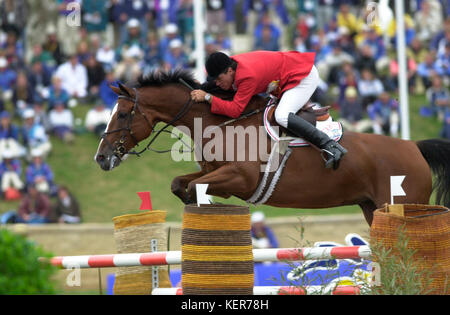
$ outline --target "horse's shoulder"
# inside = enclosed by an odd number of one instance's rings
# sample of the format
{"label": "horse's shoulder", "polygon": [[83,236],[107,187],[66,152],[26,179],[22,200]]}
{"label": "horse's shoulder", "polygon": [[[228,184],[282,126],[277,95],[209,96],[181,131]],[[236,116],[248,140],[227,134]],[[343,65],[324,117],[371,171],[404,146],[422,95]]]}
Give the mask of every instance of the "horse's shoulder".
{"label": "horse's shoulder", "polygon": [[265,98],[259,95],[254,95],[250,100],[246,108],[246,112],[253,110],[255,110],[263,107],[267,105],[268,101],[268,98]]}

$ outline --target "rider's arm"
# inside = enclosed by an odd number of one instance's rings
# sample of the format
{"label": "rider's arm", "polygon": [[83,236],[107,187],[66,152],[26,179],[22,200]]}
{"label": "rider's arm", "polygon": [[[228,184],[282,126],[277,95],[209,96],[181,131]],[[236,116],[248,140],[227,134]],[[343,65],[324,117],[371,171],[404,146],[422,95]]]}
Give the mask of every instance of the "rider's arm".
{"label": "rider's arm", "polygon": [[245,79],[240,82],[235,82],[238,87],[237,91],[232,101],[226,101],[214,96],[213,95],[212,100],[211,113],[223,115],[233,118],[238,118],[242,113],[250,100],[252,96],[256,94],[256,84],[250,79]]}

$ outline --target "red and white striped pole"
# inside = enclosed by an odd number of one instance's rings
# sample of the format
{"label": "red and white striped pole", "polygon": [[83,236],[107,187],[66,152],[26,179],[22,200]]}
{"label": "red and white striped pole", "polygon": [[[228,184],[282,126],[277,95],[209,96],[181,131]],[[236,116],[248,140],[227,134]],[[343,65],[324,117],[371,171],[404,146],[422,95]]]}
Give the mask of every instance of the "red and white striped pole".
{"label": "red and white striped pole", "polygon": [[[181,264],[181,251],[170,251],[166,252],[146,253],[115,254],[105,255],[66,256],[56,257],[51,258],[50,262],[52,265],[68,269],[75,268],[92,268],[138,266],[151,266]],[[300,261],[309,260],[334,259],[352,259],[369,258],[371,254],[370,246],[351,246],[347,247],[324,247],[302,248],[266,249],[253,249],[254,262]]]}

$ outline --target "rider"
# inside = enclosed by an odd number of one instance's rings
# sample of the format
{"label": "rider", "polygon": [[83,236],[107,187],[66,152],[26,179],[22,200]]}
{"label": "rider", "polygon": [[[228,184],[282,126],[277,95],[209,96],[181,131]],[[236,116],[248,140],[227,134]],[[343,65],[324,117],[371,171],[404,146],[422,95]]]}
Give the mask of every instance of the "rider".
{"label": "rider", "polygon": [[254,51],[229,57],[221,52],[212,53],[206,61],[206,68],[209,80],[214,80],[216,85],[225,90],[232,90],[236,92],[232,101],[225,101],[202,90],[195,90],[191,92],[191,96],[194,101],[208,101],[211,105],[211,112],[235,118],[239,117],[252,97],[257,94],[266,92],[267,87],[275,82],[278,86],[278,93],[282,95],[275,113],[275,118],[278,124],[286,128],[298,136],[303,138],[327,153],[326,168],[337,168],[341,157],[347,153],[346,149],[308,122],[295,114],[308,102],[318,85],[319,81],[319,75],[314,63],[315,53],[301,53],[294,51],[286,52]]}

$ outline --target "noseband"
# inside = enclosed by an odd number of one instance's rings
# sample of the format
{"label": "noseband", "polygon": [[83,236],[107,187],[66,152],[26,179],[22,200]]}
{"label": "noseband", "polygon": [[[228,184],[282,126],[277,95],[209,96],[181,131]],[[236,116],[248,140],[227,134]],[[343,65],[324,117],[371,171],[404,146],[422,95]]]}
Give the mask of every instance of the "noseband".
{"label": "noseband", "polygon": [[[139,99],[138,91],[134,87],[133,89],[135,93],[135,98],[123,95],[119,95],[118,98],[130,101],[134,104],[129,116],[126,127],[119,128],[108,132],[104,132],[101,138],[106,142],[114,154],[120,159],[126,154],[131,154],[139,156],[147,150],[151,150],[160,153],[170,152],[171,150],[158,151],[151,148],[151,145],[161,133],[165,131],[165,129],[173,124],[184,116],[190,109],[193,103],[190,98],[176,116],[154,135],[145,148],[138,152],[134,151],[127,152],[125,145],[126,135],[129,134],[136,146],[139,146],[138,140],[135,138],[134,133],[131,128],[133,119],[138,111],[144,118],[151,130],[151,134],[155,131],[154,127],[144,113],[140,108],[138,103]],[[106,138],[106,136],[117,132],[121,132],[121,136],[119,140],[114,142],[114,145],[109,142]]]}

